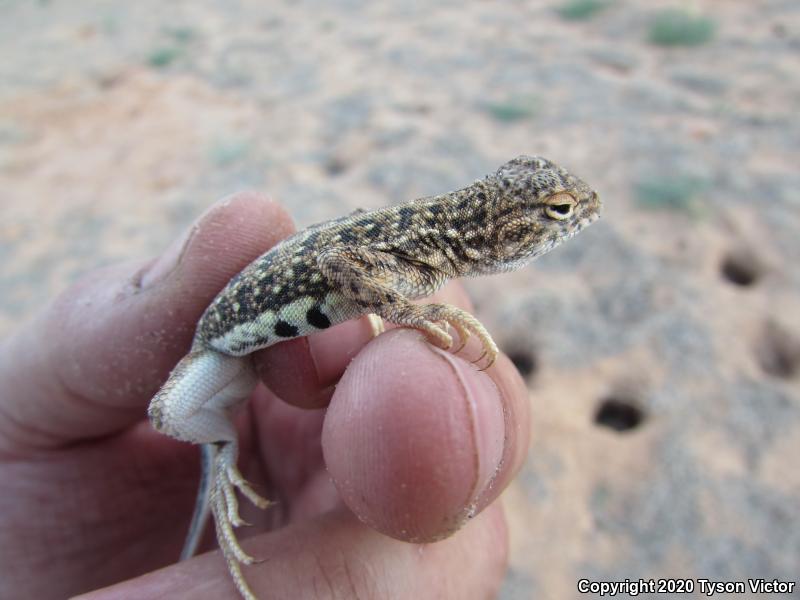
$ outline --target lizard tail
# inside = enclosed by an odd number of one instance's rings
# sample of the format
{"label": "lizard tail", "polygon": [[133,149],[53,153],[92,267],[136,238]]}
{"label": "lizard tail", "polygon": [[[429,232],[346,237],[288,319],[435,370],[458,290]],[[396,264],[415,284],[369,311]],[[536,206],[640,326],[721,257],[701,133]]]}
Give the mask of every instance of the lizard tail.
{"label": "lizard tail", "polygon": [[214,469],[217,447],[213,444],[201,444],[201,476],[195,506],[190,525],[179,560],[184,561],[195,555],[203,535],[210,511],[210,496],[212,484],[214,480]]}

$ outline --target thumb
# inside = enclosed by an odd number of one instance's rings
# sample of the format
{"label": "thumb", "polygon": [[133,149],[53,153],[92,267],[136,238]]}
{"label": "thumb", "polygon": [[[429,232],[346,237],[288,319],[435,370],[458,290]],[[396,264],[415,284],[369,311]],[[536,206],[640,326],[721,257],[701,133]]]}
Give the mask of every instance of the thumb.
{"label": "thumb", "polygon": [[50,447],[115,432],[143,419],[146,404],[191,342],[197,320],[216,293],[243,267],[292,231],[291,220],[281,207],[262,195],[244,193],[216,203],[160,257],[146,264],[133,263],[95,271],[65,292],[33,320],[0,344],[0,451],[34,447]]}

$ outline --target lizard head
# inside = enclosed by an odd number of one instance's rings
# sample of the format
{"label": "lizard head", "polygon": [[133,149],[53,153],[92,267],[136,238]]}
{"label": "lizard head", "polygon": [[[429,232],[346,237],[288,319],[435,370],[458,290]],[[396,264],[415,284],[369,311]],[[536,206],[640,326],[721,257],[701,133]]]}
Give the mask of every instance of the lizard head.
{"label": "lizard head", "polygon": [[491,236],[492,251],[481,272],[514,269],[547,252],[563,241],[571,237],[599,218],[601,203],[596,192],[581,180],[552,162],[542,157],[519,156],[500,167],[495,174],[489,177],[489,182],[496,195],[493,203],[495,211]]}

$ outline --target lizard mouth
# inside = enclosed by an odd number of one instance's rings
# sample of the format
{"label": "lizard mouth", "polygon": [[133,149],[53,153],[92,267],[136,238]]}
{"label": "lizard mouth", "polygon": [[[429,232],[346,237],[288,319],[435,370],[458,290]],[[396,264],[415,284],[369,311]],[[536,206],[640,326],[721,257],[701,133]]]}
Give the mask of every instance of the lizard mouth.
{"label": "lizard mouth", "polygon": [[595,222],[601,218],[599,212],[593,212],[593,213],[580,219],[576,228],[576,232]]}
{"label": "lizard mouth", "polygon": [[563,239],[569,239],[571,238],[580,232],[585,228],[598,220],[599,220],[600,216],[599,212],[594,212],[587,216],[583,217],[575,224],[574,228],[565,235]]}

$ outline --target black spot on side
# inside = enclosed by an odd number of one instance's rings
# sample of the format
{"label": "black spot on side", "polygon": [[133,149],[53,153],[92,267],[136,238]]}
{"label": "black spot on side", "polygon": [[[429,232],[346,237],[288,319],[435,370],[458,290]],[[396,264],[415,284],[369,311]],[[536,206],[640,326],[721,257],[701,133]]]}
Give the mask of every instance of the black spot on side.
{"label": "black spot on side", "polygon": [[274,332],[277,336],[290,338],[291,337],[295,337],[299,334],[297,327],[283,320],[279,320],[274,327]]}
{"label": "black spot on side", "polygon": [[322,312],[318,306],[314,306],[306,312],[306,318],[307,322],[314,327],[320,329],[325,329],[330,327],[331,323],[327,315]]}

